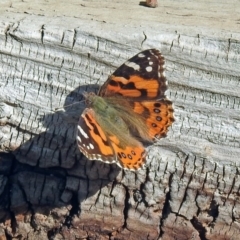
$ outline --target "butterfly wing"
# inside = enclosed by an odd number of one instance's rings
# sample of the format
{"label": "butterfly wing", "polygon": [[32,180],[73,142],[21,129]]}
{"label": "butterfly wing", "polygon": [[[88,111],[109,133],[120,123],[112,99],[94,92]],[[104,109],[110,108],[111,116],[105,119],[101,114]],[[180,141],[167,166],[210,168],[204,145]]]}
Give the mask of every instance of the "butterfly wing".
{"label": "butterfly wing", "polygon": [[94,110],[90,108],[86,108],[80,117],[79,122],[77,128],[77,143],[80,150],[88,159],[93,160],[100,160],[108,163],[112,163],[116,161],[118,159],[117,158],[109,140],[106,133],[103,131],[101,127],[96,120]]}
{"label": "butterfly wing", "polygon": [[134,102],[133,105],[133,111],[138,114],[142,116],[145,120],[146,125],[147,129],[147,134],[150,139],[155,140],[162,137],[165,137],[168,130],[168,127],[171,126],[174,121],[173,113],[172,102],[165,98],[155,101],[150,101]]}
{"label": "butterfly wing", "polygon": [[96,120],[95,114],[94,110],[90,108],[86,108],[82,114],[80,118],[79,123],[77,129],[77,143],[79,148],[84,155],[90,160],[98,160],[102,161],[106,163],[113,163],[115,162],[122,168],[130,170],[136,170],[140,168],[144,165],[146,153],[143,146],[139,141],[138,145],[132,146],[127,146],[123,147],[120,142],[117,136],[110,136],[105,132],[103,130]]}
{"label": "butterfly wing", "polygon": [[164,75],[164,65],[165,61],[164,58],[158,50],[154,49],[150,49],[139,53],[127,61],[116,70],[109,78],[101,88],[99,92],[99,96],[112,96],[116,94],[131,98],[143,100],[150,99],[154,99],[161,98],[165,97],[165,92],[167,88],[167,83],[166,79]]}
{"label": "butterfly wing", "polygon": [[[116,95],[121,95],[127,98],[132,106],[132,110],[143,118],[147,128],[142,138],[146,140],[159,138],[165,136],[168,130],[174,120],[172,102],[166,98],[165,93],[167,86],[167,82],[164,73],[164,65],[165,61],[164,58],[158,50],[154,49],[150,49],[139,53],[120,66],[109,78],[100,90],[99,95],[102,96],[108,97]],[[140,128],[138,132],[142,132]]]}
{"label": "butterfly wing", "polygon": [[146,152],[143,145],[142,145],[139,141],[137,146],[131,146],[131,144],[125,147],[121,147],[121,144],[118,139],[117,136],[109,136],[110,140],[111,140],[111,144],[118,158],[118,160],[117,164],[122,168],[130,170],[136,170],[140,168],[145,164],[146,160]]}

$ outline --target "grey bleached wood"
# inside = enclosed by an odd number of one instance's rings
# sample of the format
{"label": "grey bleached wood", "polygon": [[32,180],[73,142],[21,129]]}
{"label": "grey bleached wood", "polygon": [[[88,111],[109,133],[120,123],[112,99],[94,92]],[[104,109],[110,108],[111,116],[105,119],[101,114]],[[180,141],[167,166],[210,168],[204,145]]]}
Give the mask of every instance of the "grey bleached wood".
{"label": "grey bleached wood", "polygon": [[[145,8],[134,1],[101,1],[71,1],[65,2],[5,2],[0,10],[0,151],[0,237],[21,236],[31,239],[73,239],[77,238],[122,239],[238,239],[240,231],[239,224],[240,215],[239,197],[240,111],[239,24],[238,13],[239,5],[238,1],[224,2],[203,2],[165,1],[159,2],[159,7],[154,9]],[[82,157],[75,145],[76,122],[84,106],[83,102],[64,108],[62,112],[53,110],[82,100],[81,92],[96,90],[119,65],[141,50],[154,47],[162,51],[166,59],[166,75],[169,82],[168,97],[174,102],[176,120],[165,139],[148,148],[148,167],[137,172],[121,171],[118,167],[97,162],[91,162]]]}

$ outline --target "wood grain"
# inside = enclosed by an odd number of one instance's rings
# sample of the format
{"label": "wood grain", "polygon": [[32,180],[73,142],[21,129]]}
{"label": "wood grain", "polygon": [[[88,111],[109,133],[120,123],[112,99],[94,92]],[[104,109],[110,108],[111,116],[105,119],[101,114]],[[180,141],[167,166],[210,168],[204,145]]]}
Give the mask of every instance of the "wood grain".
{"label": "wood grain", "polygon": [[[28,239],[186,239],[238,239],[240,231],[239,171],[240,139],[240,113],[239,54],[240,50],[239,13],[240,5],[238,1],[158,1],[158,8],[147,8],[134,1],[47,1],[30,2],[14,0],[1,2],[0,13],[0,194],[0,238],[4,239],[22,236]],[[75,139],[76,123],[81,112],[84,108],[84,102],[77,102],[82,100],[82,92],[96,90],[119,65],[138,52],[148,48],[158,48],[166,57],[166,74],[169,84],[167,95],[174,103],[176,121],[165,138],[148,148],[148,167],[135,173],[121,170],[116,166],[86,160],[76,147]]]}

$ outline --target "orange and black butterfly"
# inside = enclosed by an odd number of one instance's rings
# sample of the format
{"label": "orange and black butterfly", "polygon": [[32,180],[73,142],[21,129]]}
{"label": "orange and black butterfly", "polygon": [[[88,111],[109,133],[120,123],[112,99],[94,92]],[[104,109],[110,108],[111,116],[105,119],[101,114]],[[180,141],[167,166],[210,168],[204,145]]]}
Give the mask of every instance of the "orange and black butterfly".
{"label": "orange and black butterfly", "polygon": [[100,160],[107,163],[116,163],[121,167],[125,169],[136,170],[142,167],[145,162],[146,152],[142,142],[152,142],[166,135],[168,128],[174,122],[172,102],[166,98],[165,93],[167,86],[167,82],[164,73],[164,58],[158,50],[154,49],[150,49],[139,53],[130,59],[122,65],[112,74],[101,88],[98,94],[92,93],[85,93],[84,95],[88,106],[81,115],[78,126],[77,139],[78,146],[82,153],[90,160]]}

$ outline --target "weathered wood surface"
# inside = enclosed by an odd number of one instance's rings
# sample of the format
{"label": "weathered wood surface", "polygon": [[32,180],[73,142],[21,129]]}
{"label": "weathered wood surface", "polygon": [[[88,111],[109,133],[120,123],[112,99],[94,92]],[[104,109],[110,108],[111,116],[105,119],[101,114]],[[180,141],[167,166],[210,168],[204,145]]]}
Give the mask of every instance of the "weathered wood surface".
{"label": "weathered wood surface", "polygon": [[[240,229],[239,171],[240,141],[240,45],[239,15],[240,3],[236,1],[158,1],[159,7],[154,9],[141,6],[138,1],[32,1],[1,1],[0,14],[0,203],[0,239],[7,239],[106,239],[239,239]],[[174,102],[176,120],[167,137],[149,148],[148,167],[135,173],[121,170],[116,166],[87,160],[79,153],[75,143],[75,130],[78,117],[84,107],[84,103],[79,103],[60,111],[54,112],[55,108],[77,102],[82,99],[81,92],[97,89],[114,69],[130,57],[143,49],[158,48],[166,56],[166,73],[169,83],[168,97]]]}

